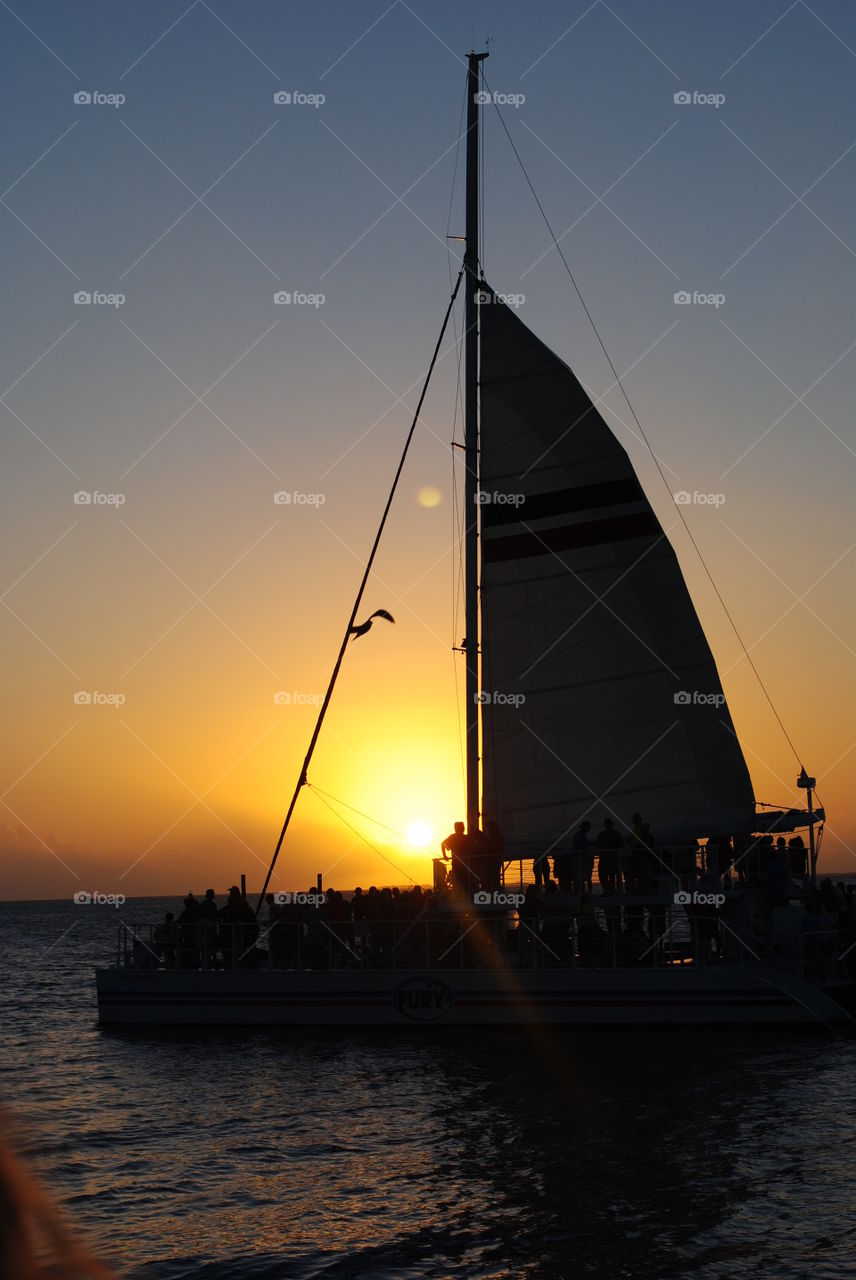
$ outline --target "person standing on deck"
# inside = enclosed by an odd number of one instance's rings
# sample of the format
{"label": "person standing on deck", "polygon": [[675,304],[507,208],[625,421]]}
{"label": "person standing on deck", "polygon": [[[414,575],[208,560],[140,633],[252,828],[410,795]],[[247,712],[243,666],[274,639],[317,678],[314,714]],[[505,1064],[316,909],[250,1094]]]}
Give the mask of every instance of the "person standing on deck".
{"label": "person standing on deck", "polygon": [[534,881],[536,889],[540,891],[543,885],[544,889],[550,882],[550,866],[548,853],[544,852],[533,857],[533,865]]}
{"label": "person standing on deck", "polygon": [[598,876],[605,895],[613,896],[620,884],[620,856],[625,842],[614,826],[612,818],[606,816],[602,830],[598,834],[596,842],[599,857]]}
{"label": "person standing on deck", "polygon": [[441,843],[441,853],[444,859],[451,859],[451,879],[453,888],[466,893],[469,889],[470,882],[473,877],[469,866],[472,842],[465,832],[464,822],[455,822],[453,832]]}

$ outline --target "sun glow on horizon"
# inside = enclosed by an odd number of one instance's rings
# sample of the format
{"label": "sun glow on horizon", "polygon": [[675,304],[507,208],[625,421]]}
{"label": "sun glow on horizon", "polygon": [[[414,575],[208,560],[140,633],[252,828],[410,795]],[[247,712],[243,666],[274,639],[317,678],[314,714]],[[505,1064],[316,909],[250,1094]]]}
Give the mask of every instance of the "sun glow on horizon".
{"label": "sun glow on horizon", "polygon": [[433,842],[433,830],[429,823],[423,820],[419,819],[411,822],[406,829],[407,840],[410,847],[420,850],[428,848]]}

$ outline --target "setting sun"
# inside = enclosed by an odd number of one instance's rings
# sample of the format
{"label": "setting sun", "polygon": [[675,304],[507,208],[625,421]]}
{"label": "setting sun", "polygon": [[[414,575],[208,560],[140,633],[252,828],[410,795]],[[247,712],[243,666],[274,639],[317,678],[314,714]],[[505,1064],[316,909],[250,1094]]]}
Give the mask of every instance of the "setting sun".
{"label": "setting sun", "polygon": [[408,825],[406,832],[407,838],[409,845],[415,848],[422,849],[426,848],[432,843],[433,835],[432,829],[428,823],[422,820],[415,820]]}

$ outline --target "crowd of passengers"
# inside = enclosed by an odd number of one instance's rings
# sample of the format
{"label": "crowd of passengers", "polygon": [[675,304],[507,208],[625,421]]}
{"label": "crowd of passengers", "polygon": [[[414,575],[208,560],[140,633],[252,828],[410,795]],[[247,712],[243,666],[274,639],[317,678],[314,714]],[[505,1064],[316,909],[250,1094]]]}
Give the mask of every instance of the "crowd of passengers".
{"label": "crowd of passengers", "polygon": [[[588,821],[580,823],[571,850],[534,858],[534,881],[511,901],[501,890],[502,860],[495,827],[484,841],[469,841],[460,823],[440,847],[449,871],[436,859],[434,889],[356,888],[349,898],[334,889],[293,894],[266,894],[266,910],[258,916],[235,885],[221,907],[210,888],[199,901],[190,893],[177,920],[171,912],[155,930],[149,959],[137,952],[137,961],[193,968],[272,967],[289,968],[484,964],[517,956],[521,964],[631,965],[657,962],[672,947],[669,902],[679,888],[692,899],[681,903],[707,959],[722,958],[728,943],[716,897],[734,876],[768,923],[774,909],[800,895],[804,902],[803,935],[807,960],[820,973],[832,966],[834,948],[856,941],[856,890],[827,879],[815,890],[808,883],[807,852],[801,838],[722,839],[679,850],[656,849],[650,828],[634,813],[626,842],[609,817],[593,842]],[[461,925],[462,912],[470,912],[483,926]]]}

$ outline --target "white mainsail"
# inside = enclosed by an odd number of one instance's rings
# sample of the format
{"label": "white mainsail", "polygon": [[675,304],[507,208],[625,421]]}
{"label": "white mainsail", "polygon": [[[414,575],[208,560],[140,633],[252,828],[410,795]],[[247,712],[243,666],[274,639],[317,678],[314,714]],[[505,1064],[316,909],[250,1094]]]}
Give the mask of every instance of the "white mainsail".
{"label": "white mainsail", "polygon": [[713,658],[673,550],[637,479],[628,457],[570,369],[523,325],[510,309],[487,292],[481,308],[480,435],[483,816],[499,822],[510,853],[569,846],[575,826],[586,816],[595,832],[608,814],[622,827],[639,811],[659,842],[752,830],[755,811],[753,790]]}

